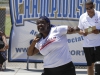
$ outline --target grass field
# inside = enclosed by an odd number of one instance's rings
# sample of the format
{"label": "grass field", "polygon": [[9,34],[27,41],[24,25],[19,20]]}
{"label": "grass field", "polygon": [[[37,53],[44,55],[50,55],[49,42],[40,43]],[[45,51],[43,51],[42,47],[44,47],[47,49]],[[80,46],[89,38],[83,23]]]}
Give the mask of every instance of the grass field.
{"label": "grass field", "polygon": [[12,27],[11,22],[11,20],[9,15],[6,16],[5,27],[5,32],[6,36],[10,37],[8,36],[10,36],[11,25]]}

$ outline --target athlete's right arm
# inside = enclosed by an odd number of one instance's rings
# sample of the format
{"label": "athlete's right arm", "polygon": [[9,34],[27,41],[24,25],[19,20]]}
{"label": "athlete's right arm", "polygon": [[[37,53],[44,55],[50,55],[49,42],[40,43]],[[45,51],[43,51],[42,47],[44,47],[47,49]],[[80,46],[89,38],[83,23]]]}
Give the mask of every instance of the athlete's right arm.
{"label": "athlete's right arm", "polygon": [[30,56],[37,54],[39,51],[35,46],[36,42],[40,39],[39,38],[35,38],[32,42],[27,51],[27,55]]}

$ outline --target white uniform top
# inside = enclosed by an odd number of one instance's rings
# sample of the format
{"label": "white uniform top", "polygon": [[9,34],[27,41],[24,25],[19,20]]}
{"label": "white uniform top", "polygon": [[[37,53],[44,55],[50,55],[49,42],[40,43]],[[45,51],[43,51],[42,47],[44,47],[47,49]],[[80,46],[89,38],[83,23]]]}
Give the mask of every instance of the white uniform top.
{"label": "white uniform top", "polygon": [[68,46],[66,34],[68,29],[68,26],[54,26],[56,27],[52,27],[49,34],[45,39],[41,38],[41,40],[37,43],[35,47],[38,49],[39,49],[40,52],[43,56],[44,54],[44,61],[43,59],[44,63],[44,68],[52,68],[56,67],[69,63],[71,60],[71,55],[70,55]]}
{"label": "white uniform top", "polygon": [[[89,26],[96,26],[96,29],[100,29],[100,12],[95,10],[93,11],[95,11],[95,15],[91,18],[88,16],[87,12],[81,15],[79,20],[79,24],[78,27],[83,30],[87,28],[89,28]],[[83,48],[84,47],[91,47],[100,46],[100,33],[98,34],[91,33],[91,34],[86,35],[88,36],[84,36]]]}

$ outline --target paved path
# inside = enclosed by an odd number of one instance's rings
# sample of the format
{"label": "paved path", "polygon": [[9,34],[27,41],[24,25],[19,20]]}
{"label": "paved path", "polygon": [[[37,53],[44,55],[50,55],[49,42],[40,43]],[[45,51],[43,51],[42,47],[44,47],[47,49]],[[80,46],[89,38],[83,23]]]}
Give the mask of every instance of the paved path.
{"label": "paved path", "polygon": [[[41,75],[41,74],[43,70],[42,69],[38,69],[32,68],[28,70],[25,68],[17,68],[11,67],[7,67],[5,71],[1,72],[0,71],[0,75]],[[76,71],[77,75],[87,75],[86,69],[76,69]]]}

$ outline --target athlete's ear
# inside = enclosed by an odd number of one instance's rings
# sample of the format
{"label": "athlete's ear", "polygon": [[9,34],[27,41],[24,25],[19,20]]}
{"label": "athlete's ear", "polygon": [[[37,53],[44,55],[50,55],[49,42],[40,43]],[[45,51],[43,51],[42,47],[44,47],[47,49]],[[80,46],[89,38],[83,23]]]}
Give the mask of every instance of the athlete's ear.
{"label": "athlete's ear", "polygon": [[50,29],[50,23],[47,24],[47,29]]}
{"label": "athlete's ear", "polygon": [[46,23],[49,25],[50,25],[50,23]]}
{"label": "athlete's ear", "polygon": [[93,4],[93,8],[95,8],[95,6],[97,5]]}
{"label": "athlete's ear", "polygon": [[50,25],[48,22],[47,24],[48,28]]}

